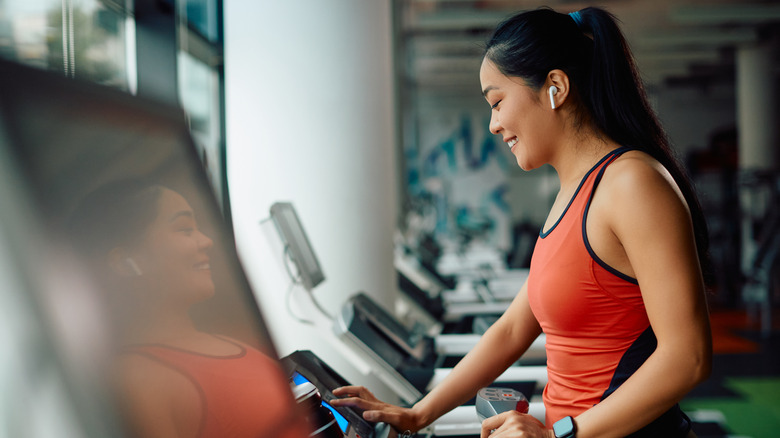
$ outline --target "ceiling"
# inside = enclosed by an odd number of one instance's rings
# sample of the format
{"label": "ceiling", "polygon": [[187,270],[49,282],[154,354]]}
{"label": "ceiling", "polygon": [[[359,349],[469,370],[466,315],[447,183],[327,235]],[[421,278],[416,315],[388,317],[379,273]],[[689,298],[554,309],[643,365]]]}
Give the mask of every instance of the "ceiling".
{"label": "ceiling", "polygon": [[773,38],[776,42],[780,33],[780,0],[767,1],[721,0],[602,0],[595,3],[567,0],[403,0],[400,5],[401,52],[405,59],[404,79],[413,89],[435,94],[479,96],[478,71],[482,54],[482,46],[500,20],[518,11],[548,6],[560,12],[570,12],[589,6],[603,7],[617,16],[633,50],[644,81],[648,87],[684,86],[708,84],[734,81],[735,48]]}

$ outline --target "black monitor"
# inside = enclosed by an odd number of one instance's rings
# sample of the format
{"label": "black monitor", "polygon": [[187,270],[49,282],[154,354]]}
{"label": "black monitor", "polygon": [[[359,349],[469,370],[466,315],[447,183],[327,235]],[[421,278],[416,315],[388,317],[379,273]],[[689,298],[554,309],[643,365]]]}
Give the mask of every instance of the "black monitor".
{"label": "black monitor", "polygon": [[309,291],[324,281],[325,277],[317,258],[295,210],[292,204],[288,202],[279,202],[272,205],[270,210],[271,216],[279,232],[285,246],[285,250],[298,268],[298,277],[305,288]]}
{"label": "black monitor", "polygon": [[[232,236],[192,142],[183,111],[119,91],[0,60],[0,149],[20,176],[5,188],[13,188],[22,202],[0,207],[26,210],[29,224],[37,225],[36,250],[45,254],[27,266],[45,325],[50,328],[58,358],[74,383],[69,387],[76,393],[92,391],[73,398],[82,418],[99,415],[92,407],[111,407],[132,436],[156,436],[153,426],[173,422],[191,432],[221,437],[220,424],[230,423],[219,416],[242,415],[253,437],[307,436],[300,428],[287,376],[283,373],[250,286],[240,265]],[[103,339],[107,348],[94,355]],[[134,409],[139,400],[154,401]],[[90,405],[86,400],[109,400]],[[96,362],[104,367],[93,372]],[[165,406],[177,407],[169,413]]]}

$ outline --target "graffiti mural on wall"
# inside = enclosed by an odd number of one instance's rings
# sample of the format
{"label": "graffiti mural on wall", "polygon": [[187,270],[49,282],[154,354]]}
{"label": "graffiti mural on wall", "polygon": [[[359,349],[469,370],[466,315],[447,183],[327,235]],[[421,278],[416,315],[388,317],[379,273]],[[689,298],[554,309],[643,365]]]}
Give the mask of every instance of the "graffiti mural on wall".
{"label": "graffiti mural on wall", "polygon": [[481,114],[460,113],[447,116],[421,116],[418,147],[410,147],[406,150],[407,180],[410,195],[417,199],[426,199],[433,204],[436,217],[435,232],[440,235],[476,237],[482,238],[508,250],[509,244],[512,212],[506,196],[509,189],[509,175],[513,171],[514,159],[498,138],[487,130],[488,120]]}

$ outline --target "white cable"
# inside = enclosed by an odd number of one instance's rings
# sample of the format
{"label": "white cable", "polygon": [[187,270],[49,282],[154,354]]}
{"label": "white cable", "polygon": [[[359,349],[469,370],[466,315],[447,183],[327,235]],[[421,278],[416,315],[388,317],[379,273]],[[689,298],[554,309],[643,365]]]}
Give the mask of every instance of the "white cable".
{"label": "white cable", "polygon": [[288,264],[289,254],[289,245],[285,245],[283,259],[283,263],[288,274],[291,280],[290,284],[287,290],[285,297],[286,308],[291,317],[293,317],[297,321],[309,325],[314,325],[313,321],[302,318],[294,313],[291,306],[290,299],[292,295],[293,288],[300,283],[298,277],[293,274]]}
{"label": "white cable", "polygon": [[[283,263],[288,274],[292,282],[290,287],[297,285],[302,285],[300,271],[296,276],[292,271],[288,263],[288,260],[292,261],[289,251],[290,245],[285,245],[283,259]],[[310,299],[317,309],[324,315],[329,319],[333,319],[333,316],[327,311],[324,308],[316,299],[311,291],[307,290]]]}
{"label": "white cable", "polygon": [[304,324],[311,325],[315,325],[313,321],[302,318],[294,313],[291,306],[290,299],[292,295],[292,290],[296,284],[293,282],[291,282],[289,287],[288,287],[285,299],[286,305],[287,310],[291,317],[292,317],[297,321]]}
{"label": "white cable", "polygon": [[300,284],[300,280],[299,275],[295,275],[289,267],[288,260],[292,260],[289,252],[290,246],[288,243],[284,248],[283,257],[283,263],[288,274],[293,284]]}
{"label": "white cable", "polygon": [[311,300],[318,310],[329,319],[333,319],[333,316],[327,311],[324,308],[316,299],[314,296],[314,294],[309,291],[309,295]]}

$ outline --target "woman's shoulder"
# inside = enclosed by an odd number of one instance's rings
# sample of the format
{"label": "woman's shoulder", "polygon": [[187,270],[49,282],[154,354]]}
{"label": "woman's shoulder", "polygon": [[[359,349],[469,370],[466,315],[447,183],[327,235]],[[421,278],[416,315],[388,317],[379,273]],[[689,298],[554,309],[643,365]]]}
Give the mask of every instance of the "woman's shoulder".
{"label": "woman's shoulder", "polygon": [[612,169],[619,172],[610,172],[621,176],[646,177],[652,177],[656,175],[671,176],[661,163],[649,154],[643,151],[634,149],[630,149],[625,152],[615,159],[608,169]]}
{"label": "woman's shoulder", "polygon": [[690,211],[683,195],[671,174],[661,163],[646,153],[640,151],[632,150],[617,158],[605,171],[598,189],[601,193],[599,204],[613,230],[631,230],[637,227],[646,227],[654,229],[669,227],[680,227],[690,222]]}
{"label": "woman's shoulder", "polygon": [[618,157],[607,168],[604,173],[600,188],[610,192],[610,198],[632,201],[640,200],[645,198],[649,201],[659,196],[663,197],[672,196],[677,198],[684,203],[684,199],[678,186],[671,174],[660,162],[645,152],[637,150],[629,150]]}

